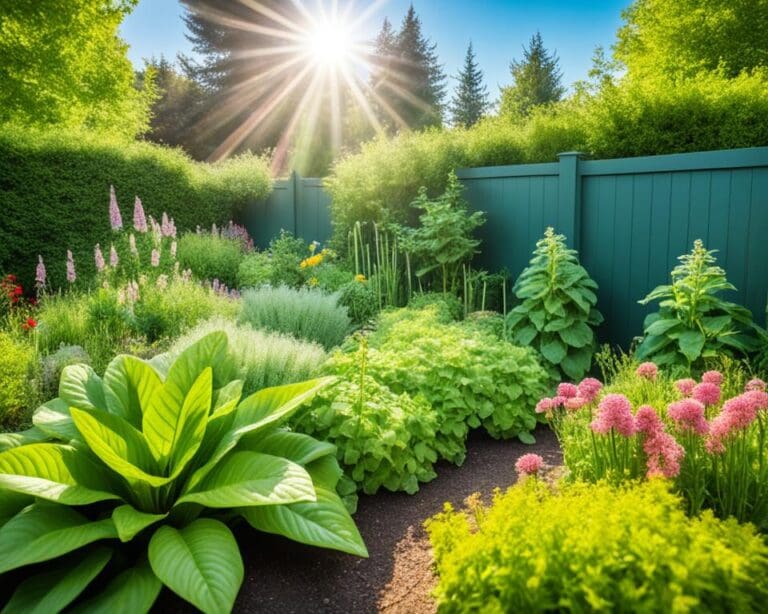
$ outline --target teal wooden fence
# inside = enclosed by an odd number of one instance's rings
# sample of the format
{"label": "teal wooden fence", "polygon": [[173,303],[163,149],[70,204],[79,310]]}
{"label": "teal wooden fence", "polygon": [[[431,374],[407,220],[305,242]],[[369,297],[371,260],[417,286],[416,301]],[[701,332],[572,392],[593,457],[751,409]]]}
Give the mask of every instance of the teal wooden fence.
{"label": "teal wooden fence", "polygon": [[[768,147],[596,161],[586,160],[578,153],[563,153],[556,163],[463,169],[456,171],[466,188],[465,196],[473,210],[486,211],[487,221],[479,233],[484,243],[476,264],[491,271],[506,268],[514,279],[528,263],[533,248],[547,226],[554,226],[580,253],[582,263],[599,285],[599,307],[607,319],[600,332],[601,339],[625,345],[642,332],[642,321],[651,308],[636,303],[655,286],[666,282],[678,256],[690,250],[694,240],[701,237],[708,249],[719,249],[718,260],[738,290],[727,297],[750,308],[758,321],[764,324],[768,285]],[[325,241],[331,235],[329,200],[319,180],[294,177],[278,184],[271,198],[250,210],[247,224],[258,244],[263,245],[283,227],[309,240]]]}

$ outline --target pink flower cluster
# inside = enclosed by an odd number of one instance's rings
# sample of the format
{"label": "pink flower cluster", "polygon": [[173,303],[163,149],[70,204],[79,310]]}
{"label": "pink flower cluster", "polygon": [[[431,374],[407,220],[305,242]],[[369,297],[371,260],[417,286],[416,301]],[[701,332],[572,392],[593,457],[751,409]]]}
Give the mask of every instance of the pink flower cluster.
{"label": "pink flower cluster", "polygon": [[525,475],[537,474],[543,467],[544,461],[542,457],[536,454],[529,453],[520,457],[515,464],[515,469],[518,474],[522,476]]}
{"label": "pink flower cluster", "polygon": [[67,250],[66,271],[66,277],[67,281],[71,284],[75,282],[77,277],[76,274],[75,266],[72,252],[69,250]]}
{"label": "pink flower cluster", "polygon": [[635,433],[635,424],[630,401],[624,395],[618,394],[608,394],[599,402],[597,417],[590,425],[594,433],[607,434],[613,429],[622,436],[629,437]]}
{"label": "pink flower cluster", "polygon": [[723,380],[723,375],[717,371],[708,371],[702,375],[701,384],[690,378],[682,379],[675,382],[676,389],[685,397],[692,397],[707,407],[715,406],[720,402],[721,396],[721,391],[720,386]]}
{"label": "pink flower cluster", "polygon": [[658,374],[658,369],[656,365],[652,362],[645,362],[640,364],[636,370],[636,375],[644,378],[650,381],[655,381]]}
{"label": "pink flower cluster", "polygon": [[43,289],[46,284],[46,269],[41,255],[38,255],[38,263],[36,267],[36,275],[35,279],[36,285],[39,289]]}
{"label": "pink flower cluster", "polygon": [[746,429],[754,422],[759,411],[768,409],[768,393],[758,390],[750,390],[725,402],[719,415],[711,421],[709,438],[706,443],[706,450],[712,454],[719,454],[725,451],[724,441],[733,434]]}
{"label": "pink flower cluster", "polygon": [[111,227],[113,231],[117,231],[121,230],[123,226],[122,219],[116,198],[114,187],[110,185],[110,197],[109,210]]}
{"label": "pink flower cluster", "polygon": [[756,378],[749,381],[745,386],[745,392],[754,391],[766,392],[766,382],[760,379]]}
{"label": "pink flower cluster", "polygon": [[706,434],[710,429],[705,416],[705,404],[699,400],[692,398],[686,398],[670,404],[668,408],[668,414],[680,431],[687,432],[692,432],[702,435]]}
{"label": "pink flower cluster", "polygon": [[134,228],[137,232],[146,233],[148,229],[147,222],[142,203],[139,197],[137,195],[135,198],[133,218]]}
{"label": "pink flower cluster", "polygon": [[680,463],[685,454],[684,450],[671,435],[665,432],[663,424],[657,413],[652,407],[646,405],[639,407],[635,421],[637,432],[643,436],[643,449],[646,455],[647,478],[659,476],[670,478],[677,476],[680,471]]}
{"label": "pink flower cluster", "polygon": [[556,409],[562,407],[570,411],[575,411],[595,401],[603,386],[601,382],[593,378],[586,378],[577,385],[570,383],[562,383],[558,385],[555,397],[541,399],[536,406],[536,413],[542,413],[549,414]]}

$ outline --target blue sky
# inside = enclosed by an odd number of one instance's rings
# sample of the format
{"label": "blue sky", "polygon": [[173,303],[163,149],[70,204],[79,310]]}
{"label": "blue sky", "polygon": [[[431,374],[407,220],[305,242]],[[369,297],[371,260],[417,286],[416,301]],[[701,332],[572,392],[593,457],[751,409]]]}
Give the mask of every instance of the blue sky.
{"label": "blue sky", "polygon": [[[463,62],[467,44],[472,40],[492,96],[497,96],[497,86],[509,83],[509,61],[521,57],[521,48],[536,30],[540,31],[546,46],[558,52],[566,86],[586,77],[593,51],[597,44],[609,48],[621,22],[620,11],[629,4],[629,0],[413,0],[414,6],[422,21],[424,32],[437,46],[439,57],[449,75],[455,75]],[[142,58],[163,55],[171,59],[179,52],[190,53],[191,46],[184,36],[183,9],[177,0],[140,0],[139,5],[121,26],[121,35],[130,44],[129,56],[136,66],[142,65]],[[412,0],[390,0],[383,3],[364,25],[363,37],[374,36],[386,15],[397,27]],[[357,0],[356,5],[362,9],[370,5],[370,0]],[[304,0],[305,5],[311,8],[318,0]]]}

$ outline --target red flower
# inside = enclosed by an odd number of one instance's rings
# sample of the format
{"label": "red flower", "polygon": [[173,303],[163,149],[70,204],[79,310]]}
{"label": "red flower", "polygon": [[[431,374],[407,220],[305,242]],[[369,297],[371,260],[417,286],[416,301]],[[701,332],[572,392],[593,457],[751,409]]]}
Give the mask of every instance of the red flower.
{"label": "red flower", "polygon": [[23,294],[23,289],[21,285],[17,285],[14,289],[14,291],[13,291],[16,296],[19,296]]}
{"label": "red flower", "polygon": [[9,274],[5,276],[7,280],[15,282],[16,280],[16,276],[13,274]]}
{"label": "red flower", "polygon": [[30,330],[36,327],[38,323],[37,322],[36,320],[31,317],[28,317],[24,323],[22,323],[22,328],[25,330]]}

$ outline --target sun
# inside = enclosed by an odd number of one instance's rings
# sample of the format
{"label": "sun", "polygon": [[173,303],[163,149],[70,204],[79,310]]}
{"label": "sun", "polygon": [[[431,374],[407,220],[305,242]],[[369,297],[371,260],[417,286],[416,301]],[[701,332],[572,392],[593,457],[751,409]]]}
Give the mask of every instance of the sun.
{"label": "sun", "polygon": [[353,44],[350,26],[339,19],[317,22],[307,34],[305,44],[306,51],[317,65],[327,67],[340,67],[351,62],[353,51]]}

